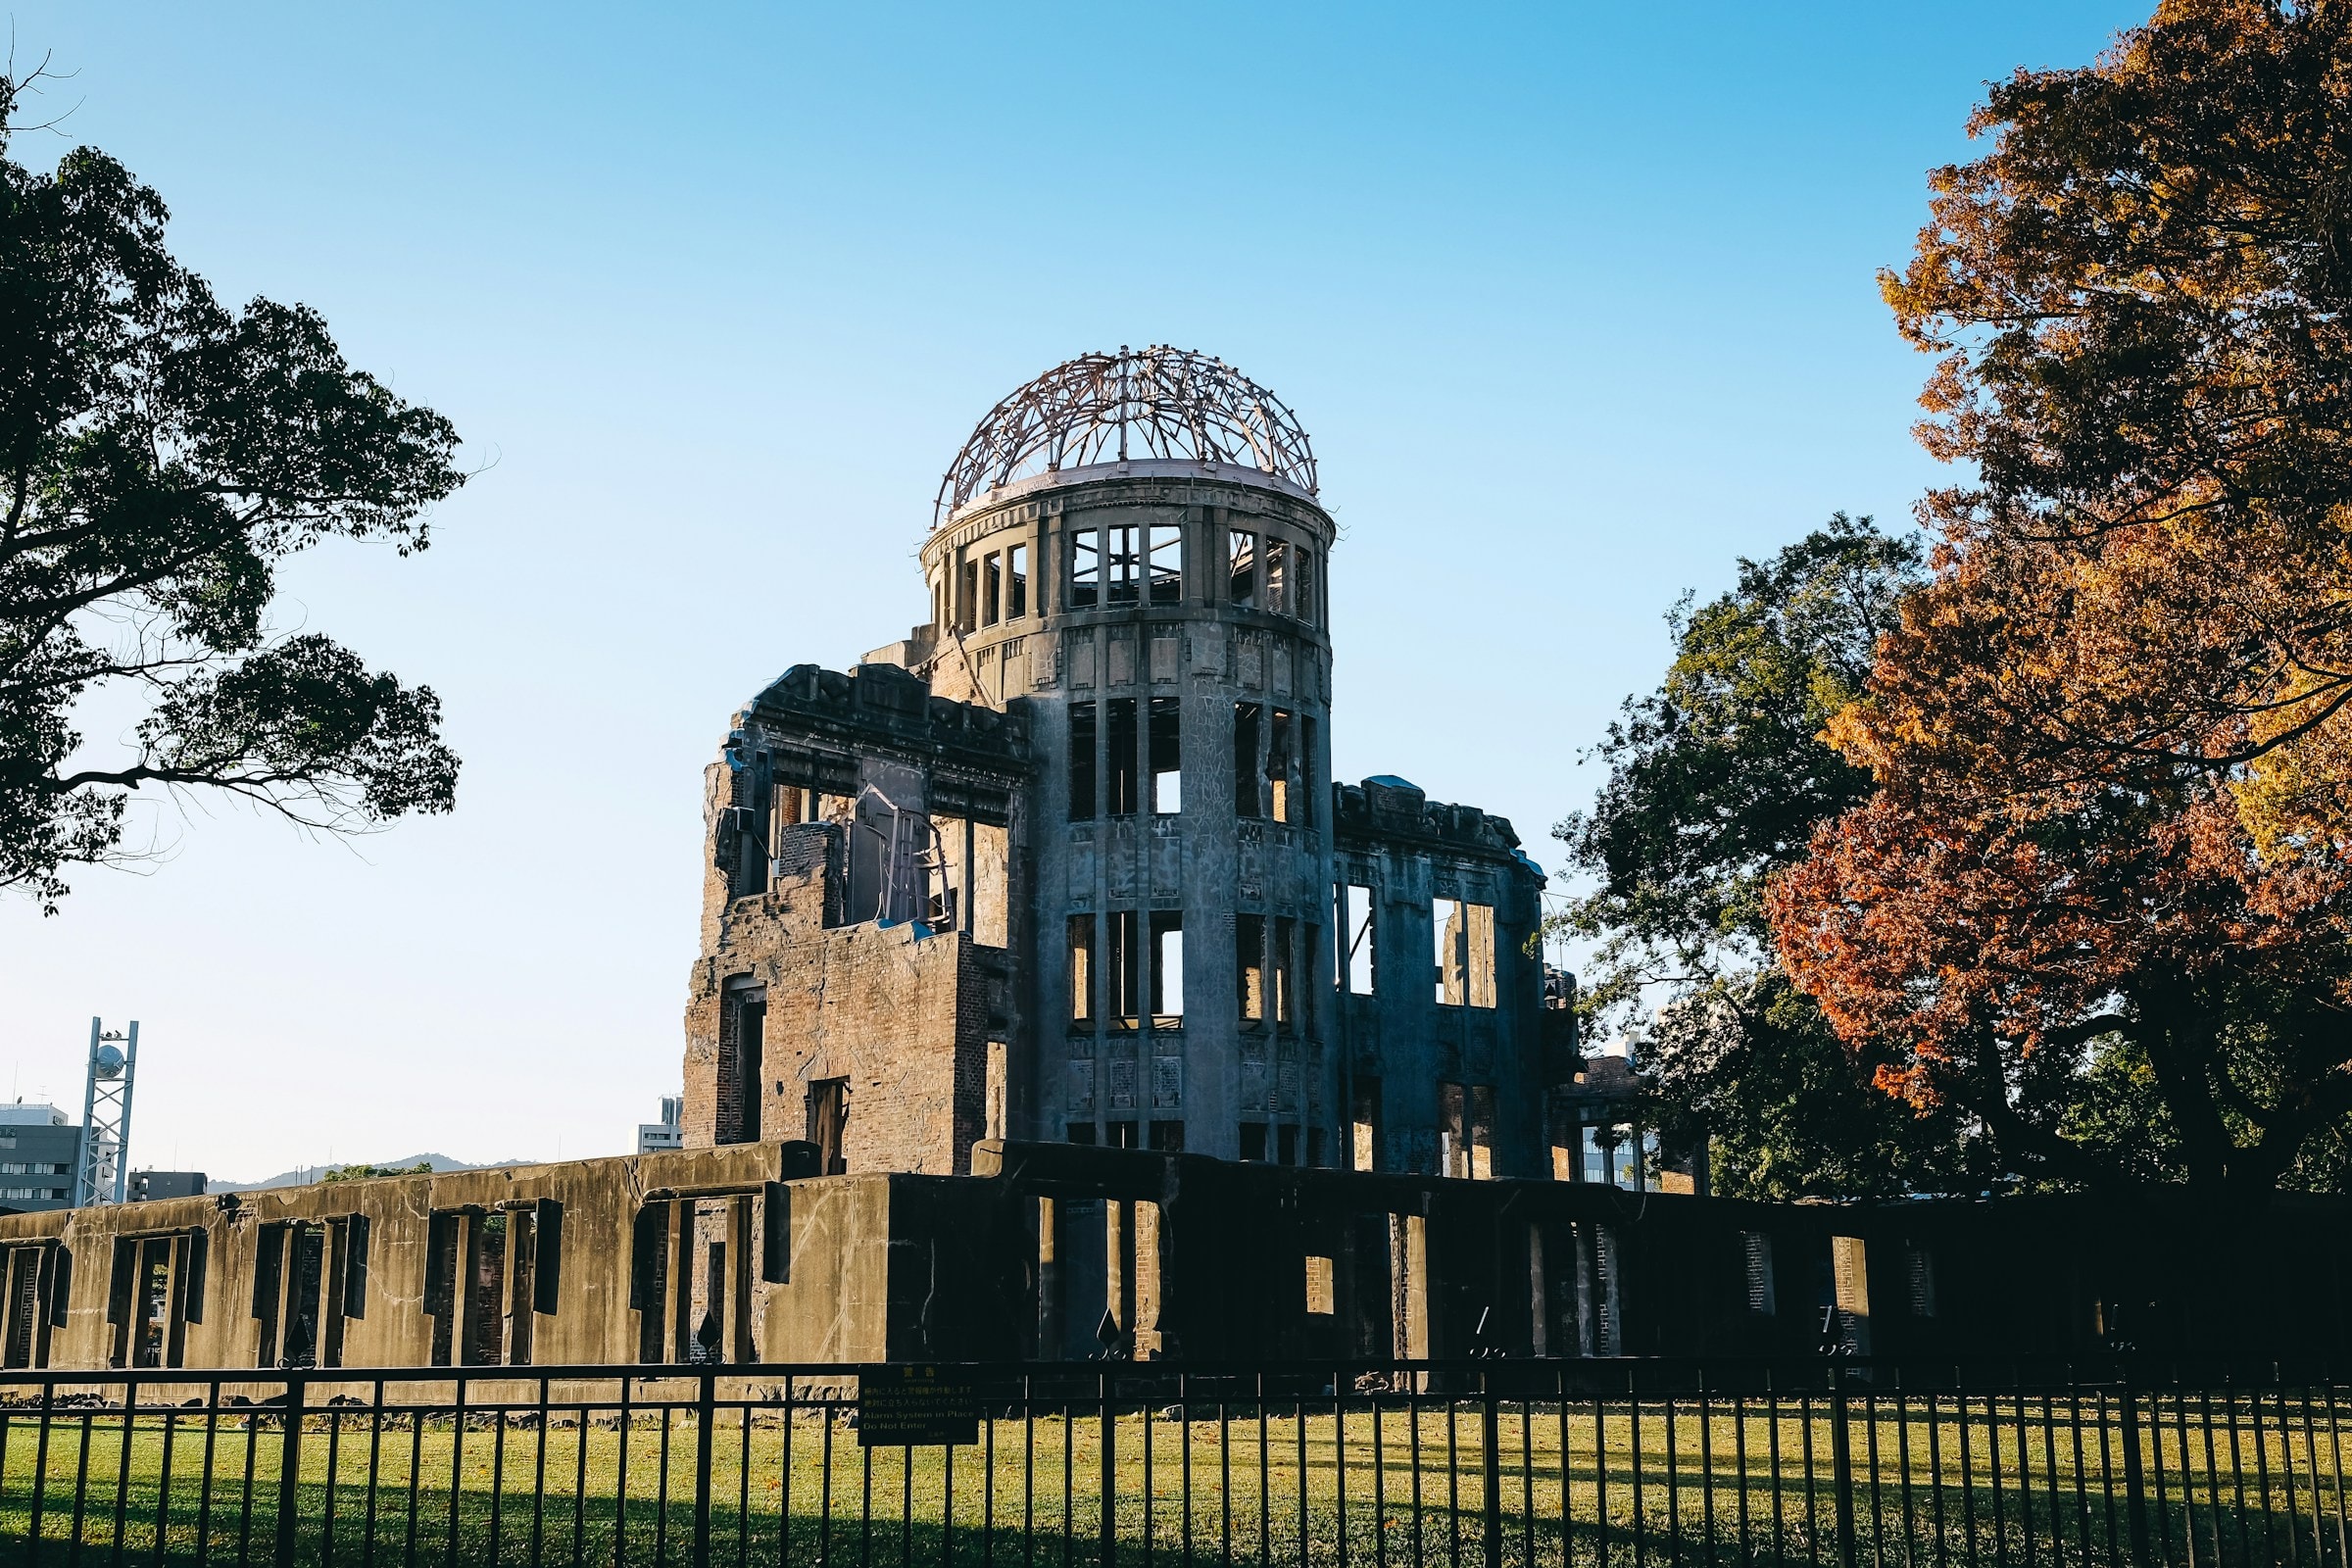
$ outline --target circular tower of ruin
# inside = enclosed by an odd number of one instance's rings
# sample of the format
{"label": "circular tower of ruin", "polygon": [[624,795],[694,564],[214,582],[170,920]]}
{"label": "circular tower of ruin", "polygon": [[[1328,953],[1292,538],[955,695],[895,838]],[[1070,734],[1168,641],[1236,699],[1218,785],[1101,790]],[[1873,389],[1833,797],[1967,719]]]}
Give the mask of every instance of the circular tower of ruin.
{"label": "circular tower of ruin", "polygon": [[1226,364],[1182,350],[1121,350],[1063,363],[1005,398],[982,419],[946,475],[921,558],[933,608],[923,662],[936,694],[999,707],[1027,700],[1036,767],[1010,884],[1018,904],[1006,931],[1028,979],[1004,1118],[1011,1136],[1321,1163],[1337,1116],[1330,980],[1333,875],[1329,757],[1330,649],[1325,594],[1334,524],[1319,504],[1308,439],[1285,405]]}

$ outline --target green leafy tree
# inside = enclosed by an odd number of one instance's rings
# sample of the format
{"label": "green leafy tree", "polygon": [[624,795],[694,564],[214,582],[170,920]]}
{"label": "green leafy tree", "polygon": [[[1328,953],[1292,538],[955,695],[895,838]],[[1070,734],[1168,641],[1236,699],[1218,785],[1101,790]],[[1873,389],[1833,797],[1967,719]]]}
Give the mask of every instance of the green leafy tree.
{"label": "green leafy tree", "polygon": [[1658,691],[1632,699],[1593,755],[1611,769],[1592,808],[1556,825],[1580,893],[1553,927],[1592,946],[1579,1000],[1589,1033],[1629,1032],[1642,1067],[1643,1114],[1675,1144],[1707,1139],[1717,1190],[1754,1197],[1864,1195],[1971,1186],[1977,1173],[1959,1122],[1947,1115],[1923,1115],[1870,1086],[1876,1063],[1844,1045],[1775,961],[1763,897],[1768,877],[1804,855],[1815,826],[1869,795],[1872,779],[1821,739],[1829,718],[1859,692],[1899,599],[1923,574],[1920,544],[1842,514],[1765,563],[1740,561],[1736,588],[1703,606],[1687,596],[1669,615],[1677,653]]}
{"label": "green leafy tree", "polygon": [[[425,546],[424,510],[460,487],[454,427],[347,365],[318,313],[262,299],[231,311],[165,249],[163,200],[104,153],[79,147],[45,173],[17,161],[18,103],[39,74],[0,80],[0,884],[25,890],[54,912],[70,866],[122,859],[129,791],[202,792],[239,797],[313,829],[346,833],[451,807],[459,761],[439,738],[440,706],[429,688],[405,686],[318,632],[275,635],[269,618],[279,564],[328,537],[388,541],[403,555]],[[125,755],[96,758],[84,750],[74,710],[97,696],[144,706]]]}

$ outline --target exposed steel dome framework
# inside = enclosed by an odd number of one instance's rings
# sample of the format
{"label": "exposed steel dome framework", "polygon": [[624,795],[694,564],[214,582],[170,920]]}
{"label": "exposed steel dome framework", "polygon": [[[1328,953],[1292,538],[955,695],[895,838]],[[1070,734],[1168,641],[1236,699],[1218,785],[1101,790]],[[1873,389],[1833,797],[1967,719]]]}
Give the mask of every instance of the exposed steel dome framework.
{"label": "exposed steel dome framework", "polygon": [[935,527],[975,498],[1014,480],[1071,467],[1143,458],[1251,467],[1316,493],[1315,466],[1307,436],[1287,405],[1224,362],[1186,350],[1157,345],[1135,352],[1123,346],[1116,354],[1092,353],[1064,362],[1004,398],[982,418],[944,476],[935,505]]}

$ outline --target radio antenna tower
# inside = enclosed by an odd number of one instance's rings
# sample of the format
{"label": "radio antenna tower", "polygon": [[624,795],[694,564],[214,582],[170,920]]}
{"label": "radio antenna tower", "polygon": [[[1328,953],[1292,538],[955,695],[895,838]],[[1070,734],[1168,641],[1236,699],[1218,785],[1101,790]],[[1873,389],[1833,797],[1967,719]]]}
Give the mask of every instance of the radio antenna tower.
{"label": "radio antenna tower", "polygon": [[105,1030],[101,1018],[92,1019],[80,1153],[74,1199],[75,1207],[124,1202],[126,1190],[127,1152],[139,1025],[135,1019],[129,1023],[127,1033]]}

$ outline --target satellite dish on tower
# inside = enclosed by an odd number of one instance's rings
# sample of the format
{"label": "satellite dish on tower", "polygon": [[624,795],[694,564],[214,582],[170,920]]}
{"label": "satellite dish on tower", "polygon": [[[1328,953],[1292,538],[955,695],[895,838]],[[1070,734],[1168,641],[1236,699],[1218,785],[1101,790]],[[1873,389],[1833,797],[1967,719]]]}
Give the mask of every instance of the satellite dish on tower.
{"label": "satellite dish on tower", "polygon": [[74,1206],[124,1202],[126,1195],[128,1134],[136,1067],[139,1026],[134,1019],[125,1032],[107,1031],[99,1018],[92,1018],[80,1150],[74,1198]]}

